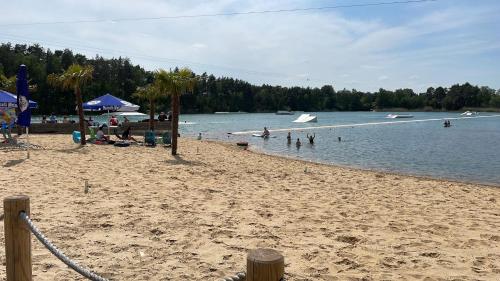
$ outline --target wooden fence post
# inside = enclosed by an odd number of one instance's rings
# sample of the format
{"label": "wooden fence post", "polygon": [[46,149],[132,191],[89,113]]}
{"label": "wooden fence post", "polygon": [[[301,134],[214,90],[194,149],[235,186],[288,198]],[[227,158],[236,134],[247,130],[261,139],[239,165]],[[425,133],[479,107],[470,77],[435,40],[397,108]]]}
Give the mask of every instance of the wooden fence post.
{"label": "wooden fence post", "polygon": [[284,276],[284,257],[278,251],[270,249],[257,249],[249,252],[247,259],[247,272],[246,281],[278,281],[283,280]]}
{"label": "wooden fence post", "polygon": [[31,241],[31,234],[25,223],[19,216],[20,212],[24,211],[29,217],[30,213],[30,204],[29,197],[24,195],[20,195],[18,196],[12,196],[4,199],[4,221],[5,243],[6,265],[7,281],[32,281]]}

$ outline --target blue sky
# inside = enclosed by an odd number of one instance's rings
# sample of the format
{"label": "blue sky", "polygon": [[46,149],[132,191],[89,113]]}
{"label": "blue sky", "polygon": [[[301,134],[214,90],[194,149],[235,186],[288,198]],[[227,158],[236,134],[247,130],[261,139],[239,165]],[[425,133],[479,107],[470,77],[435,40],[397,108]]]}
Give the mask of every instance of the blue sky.
{"label": "blue sky", "polygon": [[[0,42],[37,43],[52,49],[68,48],[90,56],[97,54],[107,57],[126,57],[150,70],[180,66],[188,66],[198,73],[205,72],[242,79],[257,84],[316,86],[331,84],[338,89],[344,88],[373,91],[381,88],[392,89],[406,87],[421,91],[430,86],[447,86],[465,81],[500,89],[500,0],[439,0],[433,2],[338,9],[318,12],[302,12],[180,19],[171,19],[125,22],[115,22],[111,19],[219,13],[223,12],[286,9],[355,4],[392,1],[376,0],[268,1],[260,0],[246,1],[218,0],[214,1],[116,0],[101,1],[97,0],[78,1],[66,0],[38,1],[18,0],[2,3],[2,16],[0,20]],[[97,23],[30,25],[7,25],[11,23],[68,21],[82,19],[110,19]]]}

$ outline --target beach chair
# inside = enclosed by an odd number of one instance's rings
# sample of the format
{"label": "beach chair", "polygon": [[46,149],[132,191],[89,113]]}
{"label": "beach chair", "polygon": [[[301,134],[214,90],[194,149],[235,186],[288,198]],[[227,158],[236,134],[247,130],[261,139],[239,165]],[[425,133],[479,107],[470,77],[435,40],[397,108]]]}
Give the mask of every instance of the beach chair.
{"label": "beach chair", "polygon": [[96,139],[96,132],[94,128],[90,127],[89,126],[89,130],[90,138],[87,140],[90,142],[94,142]]}
{"label": "beach chair", "polygon": [[73,138],[74,143],[79,144],[81,140],[81,135],[80,131],[73,131],[72,136],[72,140]]}
{"label": "beach chair", "polygon": [[166,146],[170,146],[171,144],[172,139],[171,132],[169,131],[167,131],[163,133],[162,138],[162,144]]}
{"label": "beach chair", "polygon": [[14,138],[13,138],[9,129],[9,125],[5,124],[2,124],[1,129],[4,140],[2,143],[7,144],[17,144],[17,140]]}
{"label": "beach chair", "polygon": [[156,146],[156,140],[154,131],[146,131],[144,137],[145,140],[144,141],[145,145]]}

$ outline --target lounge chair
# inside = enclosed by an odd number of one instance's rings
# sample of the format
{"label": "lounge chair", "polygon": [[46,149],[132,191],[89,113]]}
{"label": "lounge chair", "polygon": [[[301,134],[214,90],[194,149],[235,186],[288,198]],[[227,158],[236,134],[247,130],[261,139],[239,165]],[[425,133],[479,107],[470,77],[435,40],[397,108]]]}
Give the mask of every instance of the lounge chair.
{"label": "lounge chair", "polygon": [[94,128],[90,127],[89,126],[89,130],[90,138],[88,140],[89,142],[93,142],[96,141],[96,133]]}
{"label": "lounge chair", "polygon": [[168,146],[172,145],[171,144],[172,139],[171,132],[169,131],[167,131],[163,133],[162,137],[162,141],[163,145]]}
{"label": "lounge chair", "polygon": [[154,131],[146,131],[144,137],[145,140],[144,141],[145,145],[156,146],[156,137]]}
{"label": "lounge chair", "polygon": [[4,140],[4,143],[13,144],[17,143],[16,142],[16,138],[15,140],[11,135],[9,128],[8,130],[8,125],[4,124],[2,124],[1,129]]}

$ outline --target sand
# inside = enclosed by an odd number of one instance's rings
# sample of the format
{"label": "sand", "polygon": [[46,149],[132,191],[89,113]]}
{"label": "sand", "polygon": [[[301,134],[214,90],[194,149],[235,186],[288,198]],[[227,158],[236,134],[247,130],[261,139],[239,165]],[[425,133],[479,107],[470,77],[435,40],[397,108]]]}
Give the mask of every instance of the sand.
{"label": "sand", "polygon": [[[25,161],[25,152],[0,150],[0,197],[18,194],[30,195],[32,218],[43,232],[70,257],[113,280],[213,280],[245,269],[247,250],[262,247],[275,248],[285,255],[286,280],[500,280],[500,188],[357,170],[310,163],[254,153],[227,144],[181,139],[178,158],[170,156],[170,150],[162,147],[151,148],[136,146],[125,148],[91,145],[81,148],[71,142],[70,136],[36,136],[30,139],[46,149],[31,151],[31,159]],[[54,257],[33,237],[33,271],[35,280],[84,280]],[[0,263],[5,265],[4,232],[0,227]],[[90,183],[90,193],[84,194],[84,180]],[[5,280],[5,266],[0,266],[0,280]]]}

